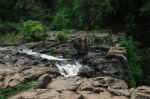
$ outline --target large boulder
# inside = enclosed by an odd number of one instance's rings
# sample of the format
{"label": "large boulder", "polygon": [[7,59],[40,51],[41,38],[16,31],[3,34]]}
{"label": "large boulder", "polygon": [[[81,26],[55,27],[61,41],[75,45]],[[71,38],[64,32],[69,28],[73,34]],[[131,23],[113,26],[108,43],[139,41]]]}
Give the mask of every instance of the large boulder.
{"label": "large boulder", "polygon": [[86,68],[87,69],[84,73],[84,75],[87,74],[87,76],[89,72],[87,72],[87,71],[92,70],[93,70],[94,74],[92,75],[97,76],[109,76],[119,78],[127,79],[128,78],[124,75],[127,75],[128,68],[127,67],[126,49],[122,47],[105,47],[107,46],[95,47],[94,46],[90,48],[90,49],[83,59],[83,63],[87,66],[80,69],[83,70]]}
{"label": "large boulder", "polygon": [[52,80],[51,76],[48,74],[44,74],[38,79],[38,83],[37,88],[46,88],[47,86]]}
{"label": "large boulder", "polygon": [[132,95],[131,99],[150,99],[150,87],[146,86],[141,86],[136,89],[135,90]]}
{"label": "large boulder", "polygon": [[78,75],[81,76],[88,77],[92,77],[94,73],[94,70],[91,68],[87,66],[84,66],[80,68],[78,72]]}

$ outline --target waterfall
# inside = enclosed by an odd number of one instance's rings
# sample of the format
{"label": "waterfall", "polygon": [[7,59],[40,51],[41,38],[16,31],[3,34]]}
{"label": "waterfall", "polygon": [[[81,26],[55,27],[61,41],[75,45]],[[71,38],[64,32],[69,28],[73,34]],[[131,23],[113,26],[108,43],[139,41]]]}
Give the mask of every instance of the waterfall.
{"label": "waterfall", "polygon": [[77,61],[76,61],[72,63],[65,63],[57,64],[56,62],[56,66],[60,71],[61,75],[64,75],[66,77],[72,76],[76,76],[79,70],[82,65]]}
{"label": "waterfall", "polygon": [[59,58],[52,56],[44,54],[36,53],[38,52],[33,52],[32,50],[24,49],[23,50],[19,50],[20,53],[25,53],[23,54],[31,55],[37,57],[41,57],[39,58],[50,60],[55,60],[59,62],[56,62],[55,66],[56,64],[56,66],[59,70],[61,74],[62,75],[66,77],[72,76],[76,76],[79,70],[82,65],[77,61],[71,61],[70,63],[70,60],[61,58]]}
{"label": "waterfall", "polygon": [[59,61],[68,60],[66,59],[59,58],[45,54],[41,54],[36,52],[31,51],[33,50],[25,49],[21,50],[23,49],[19,50],[17,50],[21,53],[22,53],[33,56],[43,58],[41,59],[54,60]]}
{"label": "waterfall", "polygon": [[59,70],[61,74],[62,75],[66,77],[72,76],[76,76],[77,75],[80,68],[82,66],[78,61],[66,59],[60,58],[45,54],[43,54],[36,52],[33,51],[23,47],[19,47],[11,46],[9,47],[0,47],[0,51],[5,51],[9,50],[7,51],[12,51],[12,53],[14,52],[18,52],[22,54],[25,54],[31,56],[37,57],[42,59],[46,59],[50,61],[53,61],[51,60],[55,61],[55,65]]}

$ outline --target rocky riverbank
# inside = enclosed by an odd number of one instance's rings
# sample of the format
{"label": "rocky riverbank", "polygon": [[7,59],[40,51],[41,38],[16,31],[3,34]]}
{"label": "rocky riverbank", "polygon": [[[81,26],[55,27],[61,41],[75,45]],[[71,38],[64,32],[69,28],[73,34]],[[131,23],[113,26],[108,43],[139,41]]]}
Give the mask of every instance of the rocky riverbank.
{"label": "rocky riverbank", "polygon": [[22,69],[18,68],[12,68],[5,66],[1,66],[0,71],[1,76],[0,78],[1,82],[0,86],[1,90],[9,87],[13,87],[26,80],[30,80],[37,79],[36,85],[32,86],[29,90],[21,92],[14,96],[9,98],[10,99],[130,99],[149,99],[150,97],[149,92],[150,94],[150,87],[142,86],[139,87],[135,89],[133,88],[129,88],[124,80],[114,78],[110,77],[99,77],[85,78],[77,76],[71,77],[65,78],[67,77],[60,76],[57,74],[57,70],[50,68],[44,67],[40,68],[38,67]]}
{"label": "rocky riverbank", "polygon": [[38,42],[32,43],[17,44],[2,45],[0,48],[0,89],[3,90],[13,87],[26,81],[36,81],[36,84],[26,91],[21,91],[20,93],[16,93],[15,96],[9,96],[9,99],[130,99],[150,99],[150,87],[146,86],[141,86],[137,88],[129,88],[127,83],[128,81],[128,62],[126,48],[118,46],[116,42],[124,36],[120,35],[117,35],[105,33],[90,35],[82,31],[76,33],[76,31],[70,31],[72,32],[65,41],[59,41],[56,35],[55,36],[56,32],[49,33],[49,35],[45,41]]}

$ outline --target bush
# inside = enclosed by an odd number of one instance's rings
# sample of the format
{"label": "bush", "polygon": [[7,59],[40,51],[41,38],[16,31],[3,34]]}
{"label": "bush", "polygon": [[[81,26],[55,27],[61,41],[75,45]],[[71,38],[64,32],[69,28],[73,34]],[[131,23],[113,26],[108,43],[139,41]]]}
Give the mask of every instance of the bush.
{"label": "bush", "polygon": [[41,23],[37,21],[34,21],[31,20],[23,22],[21,28],[20,29],[20,33],[22,33],[25,40],[26,39],[28,41],[37,41],[45,38],[46,36],[45,26]]}
{"label": "bush", "polygon": [[18,32],[18,24],[13,22],[2,22],[0,25],[0,31],[1,33],[0,34],[4,35],[9,33],[16,32],[14,33]]}
{"label": "bush", "polygon": [[50,48],[49,50],[52,55],[56,54],[57,50],[55,47]]}
{"label": "bush", "polygon": [[31,43],[27,43],[26,47],[29,49],[32,49],[33,48],[33,44]]}
{"label": "bush", "polygon": [[142,56],[139,50],[138,49],[138,42],[137,42],[131,37],[127,37],[129,38],[123,38],[123,39],[119,41],[119,45],[122,47],[126,47],[127,48],[128,58],[129,64],[128,62],[129,76],[129,84],[131,87],[135,87],[138,83],[139,82],[141,77],[143,76],[143,72],[141,67],[140,64],[142,60]]}
{"label": "bush", "polygon": [[64,30],[62,31],[57,34],[57,36],[58,40],[62,42],[64,42],[66,39],[67,41],[68,35],[70,32],[68,30]]}

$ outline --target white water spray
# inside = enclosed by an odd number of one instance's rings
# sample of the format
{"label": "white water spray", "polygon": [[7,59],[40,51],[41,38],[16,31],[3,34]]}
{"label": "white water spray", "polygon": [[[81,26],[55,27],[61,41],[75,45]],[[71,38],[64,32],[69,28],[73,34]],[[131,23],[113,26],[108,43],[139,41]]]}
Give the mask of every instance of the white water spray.
{"label": "white water spray", "polygon": [[44,54],[36,53],[38,52],[34,52],[31,50],[25,49],[21,51],[18,52],[23,53],[24,53],[28,55],[32,55],[36,57],[39,57],[43,59],[51,60],[55,60],[60,62],[60,64],[56,63],[56,66],[59,70],[61,74],[62,75],[66,77],[72,76],[76,76],[79,70],[82,65],[77,61],[73,62],[69,63],[71,62],[66,62],[69,60],[65,59],[59,58],[52,56]]}
{"label": "white water spray", "polygon": [[57,58],[56,57],[44,54],[39,54],[41,53],[33,52],[32,50],[26,49],[22,49],[24,50],[19,50],[20,53],[22,53],[33,56],[42,58],[43,59],[51,60],[62,61],[67,59]]}
{"label": "white water spray", "polygon": [[56,66],[60,71],[60,73],[66,77],[72,76],[76,76],[79,70],[82,65],[77,61],[76,61],[72,64],[69,63],[63,64],[64,63],[60,64],[56,64]]}

